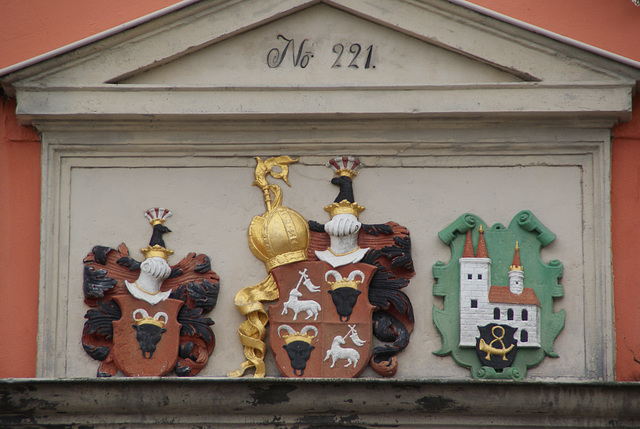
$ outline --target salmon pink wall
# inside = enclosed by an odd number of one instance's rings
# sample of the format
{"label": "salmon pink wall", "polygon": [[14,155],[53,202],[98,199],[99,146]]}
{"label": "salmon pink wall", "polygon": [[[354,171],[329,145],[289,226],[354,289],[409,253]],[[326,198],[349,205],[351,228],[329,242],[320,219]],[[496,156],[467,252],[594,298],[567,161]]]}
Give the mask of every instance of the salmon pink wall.
{"label": "salmon pink wall", "polygon": [[612,240],[614,283],[614,295],[616,335],[616,375],[618,380],[633,381],[640,380],[640,337],[639,333],[640,323],[640,282],[637,274],[640,254],[640,231],[636,223],[640,209],[640,96],[634,99],[634,118],[630,123],[621,124],[614,129],[614,137],[612,149],[612,193],[611,197],[612,213]]}
{"label": "salmon pink wall", "polygon": [[[2,229],[0,252],[0,377],[34,377],[36,373],[37,347],[40,230],[40,145],[37,133],[31,128],[20,126],[15,115],[15,100],[9,100],[0,95],[0,224]],[[4,17],[0,30],[0,69],[10,66],[135,19],[178,2],[174,0],[67,0],[63,3],[46,0],[0,0],[0,16]]]}
{"label": "salmon pink wall", "polygon": [[631,0],[474,0],[470,2],[533,25],[602,49],[630,58],[640,62],[640,7],[635,6]]}
{"label": "salmon pink wall", "polygon": [[[40,178],[40,148],[36,132],[17,124],[14,101],[2,99],[0,105],[0,208],[3,241],[0,251],[0,377],[30,377],[35,375],[38,289]],[[640,251],[640,229],[634,223],[640,208],[640,96],[635,101],[633,121],[614,128],[615,138],[612,145],[612,223],[614,286],[616,313],[617,352],[616,371],[619,380],[640,380],[640,336],[636,333],[640,324],[640,285],[636,273]],[[179,2],[175,0],[67,0],[63,3],[46,0],[0,0],[0,16],[6,17],[0,27],[0,65],[1,69],[82,39]],[[630,0],[473,0],[476,4],[540,27],[635,60],[640,62],[640,7],[635,7]]]}
{"label": "salmon pink wall", "polygon": [[2,225],[0,255],[0,377],[33,377],[35,373],[37,343],[38,293],[39,270],[40,216],[40,145],[38,135],[32,128],[20,126],[15,116],[15,101],[2,97],[0,103],[0,224]]}
{"label": "salmon pink wall", "polygon": [[178,0],[66,0],[62,2],[47,0],[0,0],[0,16],[4,17],[0,30],[0,69],[29,59],[133,20],[179,2]]}

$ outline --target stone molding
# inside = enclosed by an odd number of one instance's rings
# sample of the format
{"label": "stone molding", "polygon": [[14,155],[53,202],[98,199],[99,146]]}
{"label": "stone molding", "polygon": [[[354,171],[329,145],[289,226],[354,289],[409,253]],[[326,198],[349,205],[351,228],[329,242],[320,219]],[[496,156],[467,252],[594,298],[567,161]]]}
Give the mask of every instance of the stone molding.
{"label": "stone molding", "polygon": [[149,378],[141,379],[0,380],[0,424],[15,427],[92,427],[181,428],[204,427],[227,428],[266,426],[283,427],[489,427],[636,427],[640,422],[640,390],[633,383],[582,383],[578,384],[513,382],[433,382],[357,379],[333,381],[319,380],[263,379],[259,380]]}
{"label": "stone molding", "polygon": [[[437,127],[407,122],[407,126],[375,127],[368,123],[341,122],[335,126],[306,123],[297,127],[255,123],[243,128],[229,124],[220,129],[210,124],[208,130],[185,127],[166,127],[160,132],[125,124],[121,130],[59,129],[51,122],[44,133],[43,235],[38,376],[48,378],[88,376],[78,358],[82,354],[77,333],[82,327],[84,310],[79,300],[79,262],[94,242],[83,244],[74,254],[72,230],[80,219],[70,205],[81,208],[84,201],[71,198],[81,181],[73,181],[74,173],[91,171],[103,176],[116,169],[147,171],[212,171],[219,168],[230,170],[246,169],[249,179],[254,163],[253,156],[274,153],[294,153],[302,155],[299,171],[323,167],[328,155],[340,150],[362,156],[369,168],[398,173],[406,168],[414,173],[472,168],[579,168],[584,230],[576,247],[585,249],[574,254],[576,267],[583,267],[567,277],[565,286],[575,285],[581,291],[573,305],[590,309],[583,344],[572,344],[564,362],[572,355],[579,356],[581,370],[566,368],[554,374],[543,369],[541,380],[560,379],[564,381],[613,380],[613,350],[607,346],[613,339],[611,288],[608,194],[608,129],[547,128],[521,124],[472,126],[468,128]],[[414,337],[412,348],[425,347],[423,365],[410,378],[467,377],[449,368],[443,372],[433,366],[435,358],[431,353],[438,345],[426,346],[432,334],[426,321],[422,335]],[[431,282],[429,268],[435,259],[423,256],[417,260],[421,276],[413,293],[420,300],[421,320],[429,321]],[[131,228],[112,236],[108,230],[113,221],[93,219],[97,225],[105,225],[104,238],[96,238],[95,232],[79,234],[100,242],[135,241],[138,228]],[[217,335],[235,346],[236,325],[216,323]],[[213,237],[194,246],[207,252],[218,252],[220,248]],[[245,282],[233,268],[225,278],[235,289]],[[414,244],[424,252],[431,252],[438,248],[427,240],[417,240]],[[210,370],[224,372],[224,362],[218,362]],[[296,187],[286,189],[287,194],[304,188],[299,179]],[[253,189],[247,186],[236,193],[252,195]],[[433,229],[430,238],[437,233],[437,227],[428,223],[424,227]],[[235,240],[244,246],[244,236],[238,233]],[[413,229],[418,231],[422,224],[412,222]],[[193,248],[193,242],[188,249],[174,248],[178,253]],[[216,311],[221,312],[227,305],[220,305]],[[96,213],[83,208],[81,213]],[[379,209],[389,210],[382,202]],[[516,212],[508,208],[509,217]],[[373,214],[374,204],[367,209]],[[205,376],[219,376],[214,372]]]}

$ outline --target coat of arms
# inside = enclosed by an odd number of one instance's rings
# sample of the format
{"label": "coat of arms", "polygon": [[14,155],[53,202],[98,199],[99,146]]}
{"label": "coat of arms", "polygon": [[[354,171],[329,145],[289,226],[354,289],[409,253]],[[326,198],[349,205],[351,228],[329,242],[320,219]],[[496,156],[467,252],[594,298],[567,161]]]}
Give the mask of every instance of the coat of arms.
{"label": "coat of arms", "polygon": [[[267,183],[266,176],[282,179],[288,184],[288,166],[295,161],[287,155],[264,160],[258,159],[254,184],[262,189],[267,209],[266,213],[253,219],[249,232],[249,244],[254,254],[265,263],[269,276],[260,284],[242,289],[236,296],[235,305],[248,318],[238,330],[247,360],[229,376],[240,376],[249,368],[255,368],[255,377],[265,376],[264,356],[266,349],[266,323],[270,324],[269,342],[280,372],[287,377],[309,377],[340,378],[357,377],[369,364],[377,373],[391,377],[397,370],[397,354],[408,345],[413,323],[413,310],[410,300],[402,290],[414,274],[408,230],[395,223],[369,225],[359,222],[359,215],[365,209],[354,200],[353,181],[362,165],[355,157],[336,157],[327,164],[334,172],[333,184],[340,188],[334,203],[325,207],[331,218],[326,224],[306,220],[291,208],[282,206],[282,192],[279,186]],[[276,301],[266,313],[261,301]],[[374,338],[391,344],[374,346]]]}
{"label": "coat of arms", "polygon": [[123,243],[116,249],[96,245],[84,260],[84,278],[83,287],[86,304],[92,308],[86,313],[82,341],[84,349],[91,357],[101,362],[97,374],[100,378],[112,376],[119,370],[127,376],[161,376],[173,371],[180,376],[196,375],[206,364],[215,344],[215,337],[210,327],[214,321],[202,315],[215,307],[219,290],[219,278],[211,269],[210,259],[205,255],[190,253],[176,265],[170,266],[167,259],[174,252],[166,248],[163,235],[171,231],[163,224],[173,213],[163,208],[152,208],[144,214],[154,228],[149,246],[141,250],[145,257],[144,261],[139,262],[130,257],[127,246]]}
{"label": "coat of arms", "polygon": [[432,294],[444,297],[444,310],[434,308],[433,320],[441,335],[443,346],[434,354],[442,356],[451,354],[458,365],[470,368],[474,378],[509,378],[519,380],[525,376],[527,369],[541,363],[545,356],[558,357],[553,348],[554,341],[564,326],[565,315],[563,310],[553,313],[553,298],[563,296],[563,288],[557,281],[562,275],[562,264],[556,260],[544,264],[540,256],[540,249],[555,240],[555,236],[529,211],[519,212],[507,229],[501,224],[494,224],[490,229],[475,215],[465,214],[438,234],[440,239],[451,247],[452,257],[448,265],[438,261],[433,268],[435,283]]}

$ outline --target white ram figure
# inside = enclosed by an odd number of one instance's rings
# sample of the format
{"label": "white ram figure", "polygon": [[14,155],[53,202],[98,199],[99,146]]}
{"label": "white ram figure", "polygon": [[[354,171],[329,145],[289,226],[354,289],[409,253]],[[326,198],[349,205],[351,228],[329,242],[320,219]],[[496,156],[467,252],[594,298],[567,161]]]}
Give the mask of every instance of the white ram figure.
{"label": "white ram figure", "polygon": [[302,293],[298,290],[303,281],[305,285],[312,292],[318,292],[319,288],[312,284],[306,273],[306,268],[304,271],[300,271],[301,276],[296,288],[291,290],[289,294],[289,300],[283,304],[282,316],[288,314],[288,310],[290,309],[294,312],[293,321],[297,320],[298,313],[303,312],[307,313],[306,321],[307,320],[314,316],[314,321],[317,320],[318,314],[321,309],[321,305],[317,302],[313,300],[298,300],[302,297]]}
{"label": "white ram figure", "polygon": [[348,362],[344,366],[345,368],[352,364],[354,369],[360,357],[360,356],[358,351],[352,348],[343,348],[340,346],[345,344],[345,337],[337,335],[333,340],[331,347],[327,352],[325,359],[325,361],[332,357],[332,363],[330,367],[333,368],[337,360],[342,359],[346,359]]}

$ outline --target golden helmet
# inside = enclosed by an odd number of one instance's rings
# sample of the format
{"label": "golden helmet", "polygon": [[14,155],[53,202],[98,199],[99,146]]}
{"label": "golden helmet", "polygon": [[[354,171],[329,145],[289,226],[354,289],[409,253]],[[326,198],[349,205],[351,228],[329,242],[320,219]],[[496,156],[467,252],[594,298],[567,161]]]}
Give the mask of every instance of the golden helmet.
{"label": "golden helmet", "polygon": [[254,217],[249,228],[249,245],[254,255],[265,263],[267,271],[279,266],[290,263],[306,260],[309,241],[309,228],[307,222],[301,215],[291,208],[280,206],[260,216]]}

